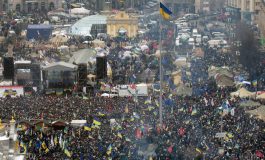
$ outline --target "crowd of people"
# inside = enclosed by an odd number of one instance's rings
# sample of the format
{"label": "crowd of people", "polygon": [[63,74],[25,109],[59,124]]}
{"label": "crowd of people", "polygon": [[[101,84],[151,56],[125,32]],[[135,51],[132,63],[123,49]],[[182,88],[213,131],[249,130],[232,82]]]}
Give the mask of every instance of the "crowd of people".
{"label": "crowd of people", "polygon": [[[25,97],[10,99],[1,99],[1,117],[9,119],[13,116],[18,121],[28,119],[61,120],[68,122],[74,119],[81,119],[88,120],[84,127],[76,127],[69,125],[59,128],[38,129],[35,127],[30,126],[18,131],[19,145],[22,152],[27,151],[28,159],[50,159],[67,157],[71,159],[105,159],[109,158],[132,159],[146,159],[150,157],[157,159],[191,159],[195,157],[199,158],[203,156],[207,159],[213,159],[217,157],[225,159],[248,159],[256,157],[264,158],[265,133],[264,126],[264,122],[250,115],[246,114],[245,109],[238,106],[242,99],[238,98],[230,98],[228,95],[234,88],[227,88],[223,89],[219,89],[215,92],[209,92],[204,95],[199,97],[179,96],[164,94],[163,123],[162,127],[159,126],[159,107],[158,98],[155,94],[149,97],[140,97],[136,103],[133,98],[103,98],[99,97],[87,99],[75,97]],[[215,137],[218,132],[224,132],[226,135],[222,138]],[[150,144],[155,144],[149,152],[145,152]],[[224,149],[224,154],[219,154],[220,147]],[[110,123],[115,119],[114,123]]]}

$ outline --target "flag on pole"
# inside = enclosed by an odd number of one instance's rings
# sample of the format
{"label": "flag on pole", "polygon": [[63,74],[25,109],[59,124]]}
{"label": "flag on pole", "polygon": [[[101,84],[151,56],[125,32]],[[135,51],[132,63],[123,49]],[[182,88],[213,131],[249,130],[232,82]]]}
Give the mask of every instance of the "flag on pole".
{"label": "flag on pole", "polygon": [[160,2],[160,13],[161,15],[165,20],[169,20],[170,18],[170,16],[172,13],[164,4]]}
{"label": "flag on pole", "polygon": [[84,125],[84,130],[89,131],[93,130],[90,128],[92,127],[89,127],[87,123]]}
{"label": "flag on pole", "polygon": [[110,155],[112,151],[112,145],[110,144],[107,149],[107,155]]}
{"label": "flag on pole", "polygon": [[257,80],[253,80],[252,82],[253,86],[255,86],[256,88],[257,84]]}
{"label": "flag on pole", "polygon": [[96,118],[94,118],[93,123],[95,125],[100,126],[101,124],[101,122]]}

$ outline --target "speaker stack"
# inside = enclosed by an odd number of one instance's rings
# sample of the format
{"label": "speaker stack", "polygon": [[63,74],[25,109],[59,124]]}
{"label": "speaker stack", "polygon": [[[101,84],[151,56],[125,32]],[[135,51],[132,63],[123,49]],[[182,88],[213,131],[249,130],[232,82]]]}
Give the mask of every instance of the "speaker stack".
{"label": "speaker stack", "polygon": [[3,60],[3,66],[4,70],[3,73],[4,79],[13,79],[14,77],[14,61],[13,57],[4,57]]}
{"label": "speaker stack", "polygon": [[96,60],[96,78],[99,79],[105,79],[107,76],[107,61],[106,57],[97,57]]}
{"label": "speaker stack", "polygon": [[85,64],[79,64],[78,67],[78,82],[82,84],[86,84],[88,70],[87,72],[87,65]]}

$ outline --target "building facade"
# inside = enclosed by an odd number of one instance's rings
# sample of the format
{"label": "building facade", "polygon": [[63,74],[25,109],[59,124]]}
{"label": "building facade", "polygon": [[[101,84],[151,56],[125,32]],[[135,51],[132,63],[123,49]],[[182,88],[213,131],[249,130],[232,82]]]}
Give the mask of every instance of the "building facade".
{"label": "building facade", "polygon": [[240,14],[240,19],[245,22],[249,24],[253,24],[254,22],[257,10],[257,6],[260,4],[258,3],[262,0],[227,0],[227,8],[228,6],[231,10],[238,11]]}
{"label": "building facade", "polygon": [[29,13],[33,13],[37,11],[48,11],[60,8],[64,7],[63,6],[63,0],[1,0],[2,5],[0,9],[3,9],[1,10],[6,12],[11,11],[15,11]]}
{"label": "building facade", "polygon": [[169,5],[171,9],[172,9],[173,13],[177,13],[177,14],[182,12],[191,13],[195,13],[195,0],[184,0],[186,1],[182,0],[165,0],[165,1],[168,7]]}
{"label": "building facade", "polygon": [[97,11],[101,11],[104,10],[106,4],[110,3],[111,4],[111,8],[118,10],[122,9],[131,8],[137,8],[141,9],[145,3],[146,4],[149,1],[147,0],[86,0],[88,1],[87,3],[90,9]]}
{"label": "building facade", "polygon": [[258,27],[262,35],[263,34],[265,37],[265,0],[227,0],[227,4],[226,5],[230,10],[231,11],[235,13],[236,12],[237,12],[241,15],[240,16],[241,21],[245,22],[249,24],[257,24]]}
{"label": "building facade", "polygon": [[205,13],[210,12],[210,1],[208,0],[195,0],[195,13]]}
{"label": "building facade", "polygon": [[265,37],[265,0],[260,0],[260,1],[257,5],[257,13],[255,19],[255,21],[259,29],[262,36]]}
{"label": "building facade", "polygon": [[116,37],[120,35],[124,35],[124,34],[131,38],[136,36],[138,32],[138,17],[136,16],[130,15],[125,12],[126,11],[121,11],[117,13],[117,14],[109,16],[107,19],[107,34],[108,34],[113,37]]}

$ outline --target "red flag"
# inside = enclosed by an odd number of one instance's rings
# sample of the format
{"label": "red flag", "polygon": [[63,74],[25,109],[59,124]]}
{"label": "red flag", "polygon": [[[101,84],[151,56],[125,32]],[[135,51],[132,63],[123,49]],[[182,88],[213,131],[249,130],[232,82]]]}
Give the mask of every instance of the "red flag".
{"label": "red flag", "polygon": [[138,127],[136,130],[136,137],[137,139],[141,139],[141,131]]}
{"label": "red flag", "polygon": [[136,89],[136,85],[135,84],[131,84],[130,87],[130,88],[135,90]]}
{"label": "red flag", "polygon": [[258,150],[257,149],[255,153],[256,155],[256,156],[260,158],[264,158],[264,154],[260,151]]}
{"label": "red flag", "polygon": [[168,152],[171,153],[173,152],[173,146],[172,144],[169,148],[168,146]]}
{"label": "red flag", "polygon": [[178,131],[178,133],[180,136],[184,136],[185,132],[185,130],[182,126]]}

